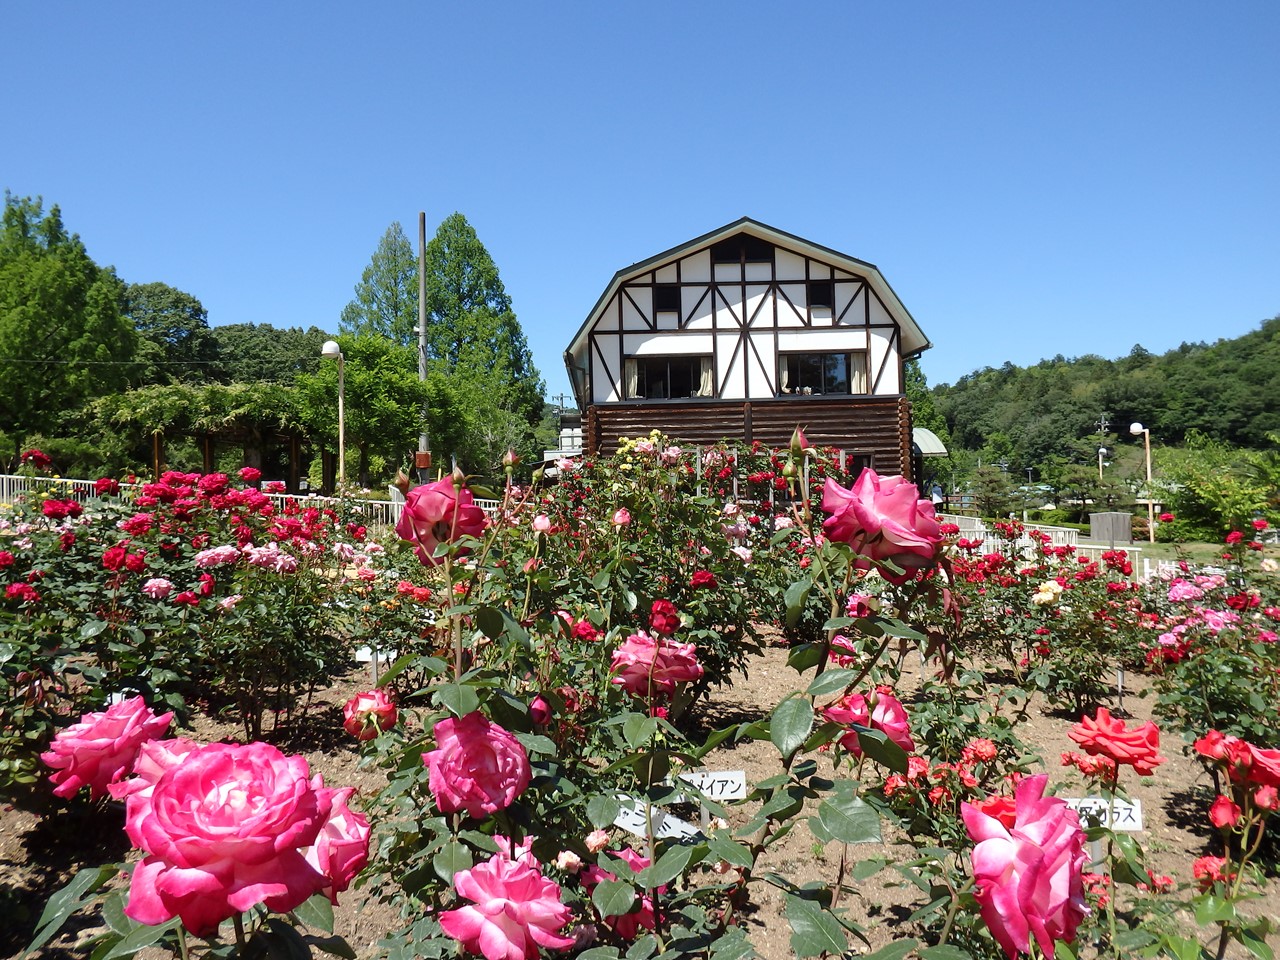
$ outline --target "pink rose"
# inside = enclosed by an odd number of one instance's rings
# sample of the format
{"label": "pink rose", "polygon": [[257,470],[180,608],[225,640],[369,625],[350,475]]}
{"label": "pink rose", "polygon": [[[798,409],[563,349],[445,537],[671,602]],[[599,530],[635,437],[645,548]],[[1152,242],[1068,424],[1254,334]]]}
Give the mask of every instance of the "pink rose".
{"label": "pink rose", "polygon": [[544,534],[550,532],[552,525],[550,518],[545,514],[538,514],[533,518],[532,525],[532,529],[536,532]]}
{"label": "pink rose", "polygon": [[239,475],[243,483],[251,484],[258,482],[262,475],[260,470],[254,467],[246,466],[239,469]]}
{"label": "pink rose", "polygon": [[[653,898],[647,895],[637,897],[638,908],[621,915],[611,915],[603,917],[604,923],[624,939],[634,941],[640,929],[654,930],[656,922]],[[585,890],[590,891],[599,883],[606,880],[617,880],[616,875],[594,864],[586,867],[582,872],[582,880]],[[650,866],[649,859],[626,847],[621,850],[609,851],[610,855],[624,861],[635,874]],[[666,893],[667,887],[663,885],[658,887],[656,892],[660,895]]]}
{"label": "pink rose", "polygon": [[[896,697],[879,689],[869,699],[858,693],[848,694],[822,710],[823,717],[829,721],[849,726],[855,725],[883,732],[893,742],[910,754],[914,749],[914,743],[909,730],[909,719],[904,707]],[[840,743],[843,748],[855,756],[860,756],[862,752],[856,729],[841,735]]]}
{"label": "pink rose", "polygon": [[541,875],[537,863],[530,858],[510,859],[506,853],[499,852],[485,862],[454,875],[454,885],[459,895],[474,903],[443,912],[438,921],[447,935],[460,941],[466,953],[483,955],[488,960],[531,960],[539,956],[541,946],[557,951],[573,945],[575,941],[558,933],[571,918],[572,910],[560,901],[560,888],[555,882]]}
{"label": "pink rose", "polygon": [[355,695],[343,706],[344,730],[362,741],[373,739],[381,731],[388,730],[396,724],[398,716],[396,707],[382,687]]}
{"label": "pink rose", "polygon": [[321,792],[329,794],[330,814],[317,835],[315,843],[303,852],[308,863],[329,881],[324,890],[332,903],[337,904],[337,894],[345,891],[368,862],[370,828],[366,817],[349,809],[347,801],[354,791],[352,787],[332,791],[322,788]]}
{"label": "pink rose", "polygon": [[676,642],[666,637],[654,638],[643,632],[630,635],[613,654],[611,670],[618,674],[611,681],[635,696],[649,696],[657,692],[672,693],[677,683],[695,681],[703,675],[703,669],[697,660],[695,644]]}
{"label": "pink rose", "polygon": [[310,865],[300,849],[312,846],[331,815],[334,791],[324,790],[318,778],[312,783],[305,758],[285,755],[270,745],[258,742],[244,745],[218,743],[194,747],[181,756],[184,745],[167,753],[164,746],[150,751],[146,768],[132,792],[126,791],[126,833],[146,855],[134,870],[125,914],[141,923],[157,925],[178,916],[186,928],[199,937],[214,934],[222,921],[262,903],[274,912],[288,912],[331,884],[330,879]]}
{"label": "pink rose", "polygon": [[141,590],[144,594],[154,600],[162,600],[168,597],[173,590],[174,586],[172,582],[163,578],[151,578],[143,583]]}
{"label": "pink rose", "polygon": [[619,527],[629,525],[631,521],[630,511],[625,508],[619,508],[614,514],[612,520],[613,524]]}
{"label": "pink rose", "polygon": [[400,538],[415,544],[415,553],[425,566],[434,566],[442,561],[435,554],[441,544],[453,542],[463,537],[478,537],[482,535],[487,524],[487,519],[482,509],[474,504],[474,498],[469,488],[456,488],[452,478],[446,477],[434,483],[416,487],[407,494],[400,520],[396,524],[395,531]]}
{"label": "pink rose", "polygon": [[507,807],[527,788],[531,778],[531,769],[525,749],[510,732],[491,722],[477,710],[460,719],[446,718],[433,727],[437,748],[422,756],[429,769],[429,787],[439,809],[446,813],[464,810],[472,817],[479,818]]}
{"label": "pink rose", "polygon": [[92,799],[105,795],[111,785],[131,772],[143,743],[164,736],[173,718],[172,711],[156,717],[140,695],[112,705],[104,712],[85,714],[79,722],[59,732],[46,752],[41,754],[42,761],[53,769],[50,779],[55,786],[54,794],[61,797],[71,797],[87,784]]}
{"label": "pink rose", "polygon": [[1030,940],[1033,935],[1044,957],[1053,957],[1055,941],[1071,942],[1086,910],[1081,874],[1087,859],[1078,816],[1059,798],[1042,796],[1049,777],[1043,773],[1023,780],[1016,786],[1014,820],[1011,827],[967,802],[962,803],[962,816],[971,838],[977,843],[970,856],[983,920],[1011,960],[1019,953],[1031,953]]}
{"label": "pink rose", "polygon": [[[823,530],[830,539],[849,544],[864,561],[856,564],[859,569],[869,569],[873,563],[880,567],[881,574],[892,583],[902,584],[913,578],[917,571],[933,567],[942,533],[931,501],[920,498],[917,487],[901,476],[881,477],[867,467],[848,491],[828,477],[824,489],[822,508],[830,515],[823,525]],[[883,567],[883,563],[890,563],[904,572],[896,573]]]}

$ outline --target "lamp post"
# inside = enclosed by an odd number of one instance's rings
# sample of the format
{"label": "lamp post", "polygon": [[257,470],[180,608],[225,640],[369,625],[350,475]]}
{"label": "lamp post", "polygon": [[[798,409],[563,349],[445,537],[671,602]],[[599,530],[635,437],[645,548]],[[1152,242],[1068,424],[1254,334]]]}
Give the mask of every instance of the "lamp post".
{"label": "lamp post", "polygon": [[345,421],[344,398],[344,357],[337,342],[329,339],[322,344],[321,356],[325,358],[336,358],[338,363],[338,481],[341,488],[345,483]]}
{"label": "lamp post", "polygon": [[1098,449],[1098,474],[1100,483],[1103,483],[1103,476],[1104,458],[1108,452],[1107,447],[1101,446]]}
{"label": "lamp post", "polygon": [[1149,542],[1154,544],[1154,505],[1152,485],[1152,467],[1150,441],[1150,431],[1141,422],[1133,422],[1130,427],[1130,433],[1135,436],[1142,435],[1144,439],[1145,456],[1146,490],[1148,505],[1148,522]]}

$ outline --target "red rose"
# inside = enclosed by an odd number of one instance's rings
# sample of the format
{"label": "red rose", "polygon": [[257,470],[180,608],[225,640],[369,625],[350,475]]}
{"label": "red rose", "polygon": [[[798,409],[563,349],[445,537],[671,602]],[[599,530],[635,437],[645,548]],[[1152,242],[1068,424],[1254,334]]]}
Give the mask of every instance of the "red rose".
{"label": "red rose", "polygon": [[677,609],[668,599],[654,600],[651,610],[650,619],[650,626],[654,632],[664,636],[671,636],[679,627],[681,623]]}
{"label": "red rose", "polygon": [[1209,811],[1209,819],[1214,826],[1220,829],[1235,827],[1239,822],[1242,812],[1239,806],[1229,798],[1223,795],[1219,795],[1212,804]]}
{"label": "red rose", "polygon": [[1156,766],[1164,762],[1165,758],[1159,756],[1159,730],[1150,720],[1133,730],[1126,729],[1124,722],[1118,718],[1112,718],[1107,708],[1099,707],[1094,718],[1085,717],[1067,733],[1069,738],[1082,746],[1088,754],[1106,756],[1119,765],[1131,765],[1140,775],[1150,775]]}
{"label": "red rose", "polygon": [[717,579],[711,571],[705,570],[699,570],[694,572],[691,578],[690,584],[694,589],[709,588],[714,588],[718,586]]}

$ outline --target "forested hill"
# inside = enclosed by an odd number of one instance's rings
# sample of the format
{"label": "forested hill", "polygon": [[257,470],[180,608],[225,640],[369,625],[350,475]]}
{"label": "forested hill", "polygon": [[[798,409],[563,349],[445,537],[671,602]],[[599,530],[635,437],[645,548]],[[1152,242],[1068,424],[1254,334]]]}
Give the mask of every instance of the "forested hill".
{"label": "forested hill", "polygon": [[945,419],[954,448],[980,450],[993,434],[1004,434],[1023,462],[1037,462],[1062,451],[1063,444],[1098,432],[1097,420],[1105,413],[1114,430],[1127,431],[1127,424],[1138,420],[1151,428],[1152,436],[1165,444],[1179,444],[1192,429],[1237,446],[1260,448],[1269,444],[1266,433],[1280,431],[1280,319],[1279,315],[1242,337],[1211,343],[1185,344],[1160,356],[1137,346],[1123,359],[1108,360],[1092,355],[1069,359],[1059,356],[1022,369],[1010,363],[969,373],[953,385],[940,385],[931,391],[938,413]]}

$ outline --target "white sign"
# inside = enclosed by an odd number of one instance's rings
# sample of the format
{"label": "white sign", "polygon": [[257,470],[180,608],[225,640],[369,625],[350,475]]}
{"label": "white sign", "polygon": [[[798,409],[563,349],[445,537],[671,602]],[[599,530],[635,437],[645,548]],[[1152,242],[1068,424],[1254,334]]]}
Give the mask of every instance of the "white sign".
{"label": "white sign", "polygon": [[[747,793],[747,785],[745,771],[710,771],[702,770],[681,773],[678,778],[701,792],[705,798],[715,801],[736,800],[746,799]],[[687,802],[691,798],[681,798]]]}
{"label": "white sign", "polygon": [[[685,839],[699,836],[700,832],[697,827],[654,806],[650,814],[654,839]],[[614,822],[615,825],[638,837],[647,838],[648,834],[644,802],[633,797],[620,794],[621,809]]]}
{"label": "white sign", "polygon": [[1143,832],[1143,817],[1141,801],[1136,799],[1130,802],[1123,801],[1117,798],[1113,799],[1109,818],[1106,799],[1102,797],[1087,797],[1083,798],[1063,798],[1069,807],[1077,812],[1083,826],[1099,825],[1115,831],[1128,832]]}

